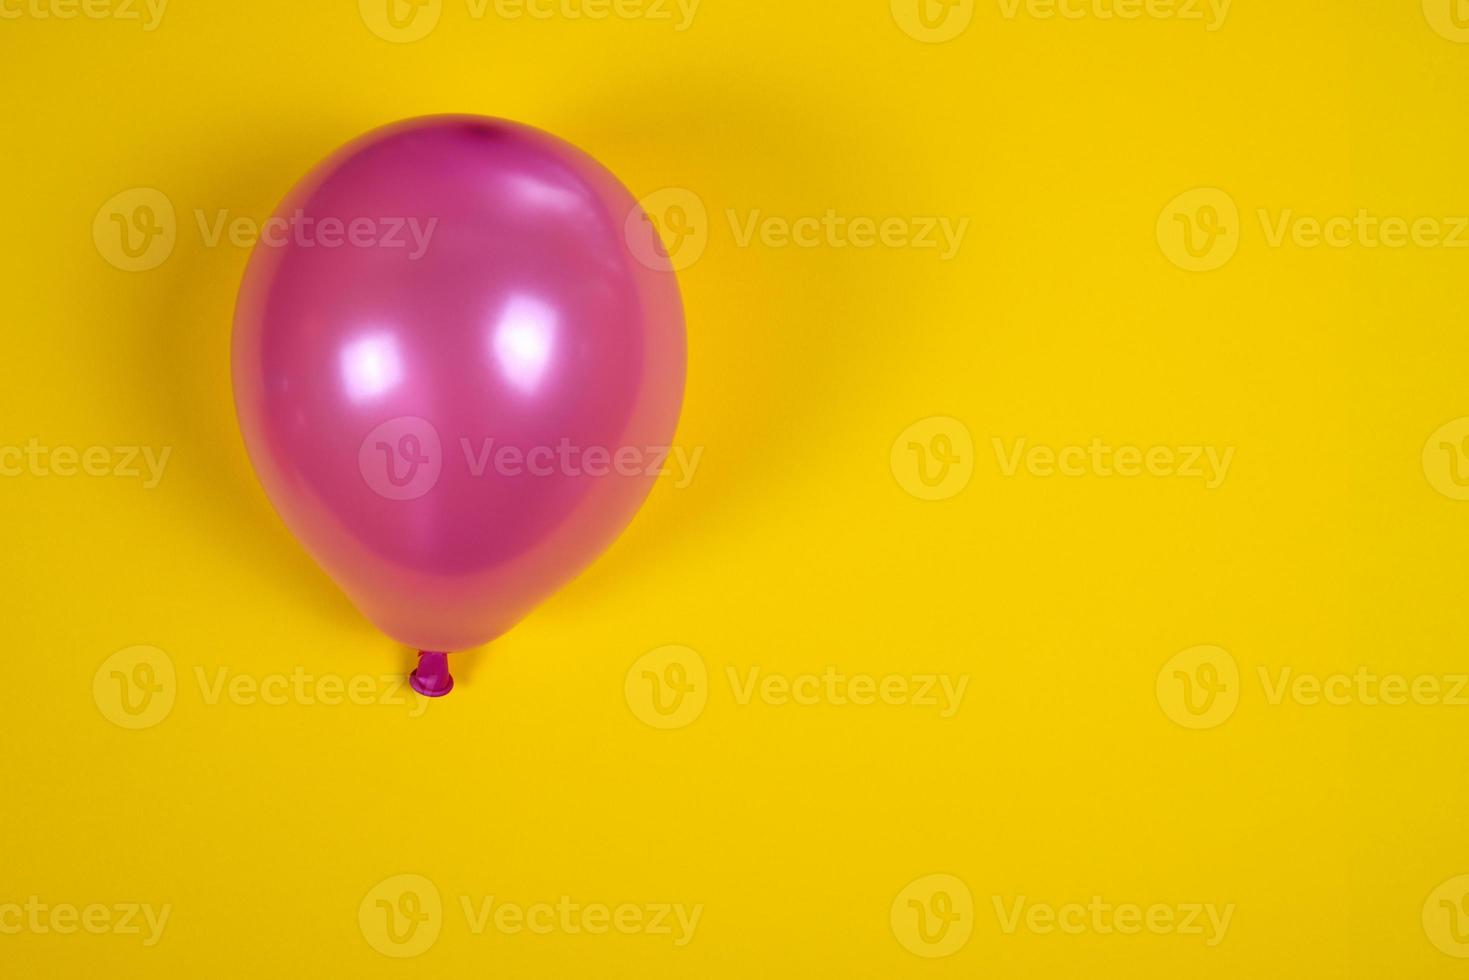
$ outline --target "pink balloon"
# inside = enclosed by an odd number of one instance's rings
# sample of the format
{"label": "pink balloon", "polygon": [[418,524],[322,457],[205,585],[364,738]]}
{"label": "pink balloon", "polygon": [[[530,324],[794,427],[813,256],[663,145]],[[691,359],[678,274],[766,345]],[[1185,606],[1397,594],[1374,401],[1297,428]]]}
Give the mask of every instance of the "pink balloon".
{"label": "pink balloon", "polygon": [[446,116],[410,120],[369,133],[338,151],[295,187],[262,230],[242,283],[234,324],[233,376],[236,407],[247,448],[265,490],[287,525],[370,621],[392,638],[424,652],[414,686],[433,696],[453,685],[440,654],[483,644],[501,634],[596,558],[624,529],[650,490],[677,424],[685,375],[684,319],[676,280],[647,215],[614,176],[583,152],[541,131],[490,117]]}

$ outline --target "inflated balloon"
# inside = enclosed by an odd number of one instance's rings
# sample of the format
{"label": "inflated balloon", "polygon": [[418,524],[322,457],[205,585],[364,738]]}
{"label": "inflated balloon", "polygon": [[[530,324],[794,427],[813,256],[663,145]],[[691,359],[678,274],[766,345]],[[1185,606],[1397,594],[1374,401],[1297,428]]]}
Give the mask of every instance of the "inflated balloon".
{"label": "inflated balloon", "polygon": [[233,334],[233,394],[247,449],[265,490],[287,525],[365,615],[386,634],[420,651],[413,687],[433,697],[452,688],[444,654],[493,640],[593,560],[622,531],[649,492],[673,435],[682,399],[685,367],[684,320],[677,282],[650,221],[629,192],[593,158],[546,133],[502,120],[456,115],[410,120],[368,134],[338,151],[301,182],[263,226],[241,287]]}

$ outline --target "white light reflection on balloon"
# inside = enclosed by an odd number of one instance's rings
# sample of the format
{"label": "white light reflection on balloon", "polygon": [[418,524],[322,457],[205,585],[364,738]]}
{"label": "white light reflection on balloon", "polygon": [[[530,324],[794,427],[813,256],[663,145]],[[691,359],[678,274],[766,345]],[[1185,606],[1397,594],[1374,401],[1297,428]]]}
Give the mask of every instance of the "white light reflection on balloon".
{"label": "white light reflection on balloon", "polygon": [[491,335],[492,352],[502,375],[512,386],[525,393],[534,393],[549,366],[558,326],[558,317],[555,309],[534,297],[521,294],[512,297],[498,316]]}
{"label": "white light reflection on balloon", "polygon": [[384,333],[367,336],[344,347],[340,355],[340,371],[349,398],[354,402],[368,401],[392,389],[404,378],[404,368],[396,342],[391,334]]}
{"label": "white light reflection on balloon", "polygon": [[584,193],[571,182],[557,182],[528,173],[510,173],[503,176],[503,181],[509,191],[508,200],[517,202],[529,210],[549,210],[565,214],[586,210],[588,206]]}

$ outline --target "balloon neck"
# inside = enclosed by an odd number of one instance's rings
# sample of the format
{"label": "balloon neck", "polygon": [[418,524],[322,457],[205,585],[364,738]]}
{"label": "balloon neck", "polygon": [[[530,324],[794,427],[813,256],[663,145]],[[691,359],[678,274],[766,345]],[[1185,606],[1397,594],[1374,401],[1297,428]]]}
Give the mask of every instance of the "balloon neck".
{"label": "balloon neck", "polygon": [[422,651],[418,655],[418,664],[409,676],[410,684],[417,693],[427,697],[440,697],[449,693],[454,685],[454,681],[448,669],[447,653]]}

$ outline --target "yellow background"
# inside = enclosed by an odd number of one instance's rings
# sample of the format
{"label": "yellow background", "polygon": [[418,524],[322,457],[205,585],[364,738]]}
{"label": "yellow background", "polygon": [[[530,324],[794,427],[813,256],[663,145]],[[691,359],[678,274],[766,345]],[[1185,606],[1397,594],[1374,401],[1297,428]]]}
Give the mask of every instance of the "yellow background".
{"label": "yellow background", "polygon": [[[370,2],[170,2],[155,29],[114,16],[60,19],[5,0],[0,59],[5,98],[2,444],[172,447],[162,481],[24,471],[1,479],[8,677],[0,689],[0,903],[167,903],[172,915],[155,946],[128,934],[0,934],[0,973],[9,976],[1002,977],[1430,977],[1463,975],[1469,945],[1434,925],[1440,886],[1469,871],[1463,705],[1271,702],[1258,673],[1449,675],[1466,671],[1463,594],[1469,511],[1430,436],[1469,411],[1461,249],[1273,246],[1258,215],[1451,217],[1465,213],[1467,44],[1457,43],[1446,3],[1235,0],[1221,26],[1165,16],[1048,18],[990,0],[949,10],[957,36],[932,44],[900,1],[703,0],[687,28],[646,16],[509,18],[449,0],[419,41],[388,40]],[[203,241],[195,213],[263,219],[293,182],[341,142],[400,117],[447,110],[502,115],[553,130],[602,160],[640,196],[670,187],[707,208],[706,248],[681,274],[689,318],[689,385],[678,443],[704,452],[690,487],[665,482],[608,555],[493,647],[455,658],[460,688],[432,706],[208,700],[197,677],[399,675],[411,654],[375,633],[285,532],[253,478],[234,421],[229,384],[229,318],[248,249]],[[460,904],[496,901],[703,905],[692,943],[657,935],[472,932]],[[1003,931],[993,907],[999,901],[1235,905],[1226,936]],[[834,666],[845,674],[968,677],[962,706],[739,703],[727,670],[795,677]],[[993,446],[1206,446],[1235,450],[1227,478],[1006,475]],[[730,224],[760,215],[970,220],[957,256],[917,247],[741,244]],[[121,271],[92,234],[108,200],[137,187],[160,191],[177,211],[175,248],[155,269]],[[420,874],[441,896],[437,938],[415,957],[384,956],[370,941],[374,888]],[[1200,646],[1219,646],[1238,666],[1233,714],[1209,728],[1176,724],[1170,659]],[[1222,190],[1238,208],[1229,261],[1206,272],[1180,268],[1168,202],[1202,187]],[[932,960],[905,948],[904,889],[933,874],[972,899],[967,942]],[[679,728],[646,724],[634,664],[670,644],[705,668],[702,711]],[[141,644],[177,668],[166,717],[136,730],[116,724],[105,660]],[[917,444],[960,452],[971,479],[947,500],[923,500],[900,433],[930,418]]]}

